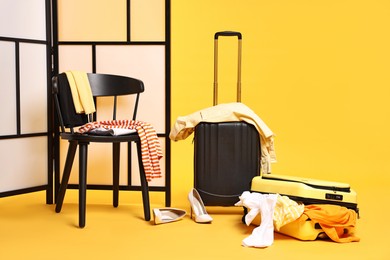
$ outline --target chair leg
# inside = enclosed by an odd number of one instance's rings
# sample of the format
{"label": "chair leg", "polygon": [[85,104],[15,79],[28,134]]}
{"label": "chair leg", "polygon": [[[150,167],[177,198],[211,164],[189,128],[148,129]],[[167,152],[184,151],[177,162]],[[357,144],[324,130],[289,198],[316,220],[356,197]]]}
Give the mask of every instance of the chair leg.
{"label": "chair leg", "polygon": [[113,205],[114,207],[118,207],[119,203],[119,179],[120,151],[120,143],[113,143]]}
{"label": "chair leg", "polygon": [[146,178],[145,172],[142,160],[142,156],[141,143],[137,141],[137,150],[139,167],[140,175],[141,187],[143,203],[145,221],[150,221],[151,216],[150,215],[150,210],[149,191],[148,184]]}
{"label": "chair leg", "polygon": [[64,198],[68,183],[75,155],[77,148],[77,142],[71,141],[69,144],[66,160],[63,173],[61,184],[57,195],[56,202],[56,206],[55,210],[57,213],[61,212],[62,207]]}
{"label": "chair leg", "polygon": [[88,147],[88,143],[80,143],[79,146],[79,227],[83,228],[84,226],[85,228],[86,208],[86,201],[87,179],[87,161]]}

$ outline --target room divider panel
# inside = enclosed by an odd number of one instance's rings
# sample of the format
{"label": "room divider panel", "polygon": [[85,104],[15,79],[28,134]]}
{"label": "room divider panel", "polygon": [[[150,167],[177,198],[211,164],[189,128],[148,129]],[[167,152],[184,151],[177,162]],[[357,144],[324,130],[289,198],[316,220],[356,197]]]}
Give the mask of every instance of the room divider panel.
{"label": "room divider panel", "polygon": [[[170,129],[170,0],[1,0],[0,17],[0,119],[2,123],[0,130],[0,197],[22,194],[35,191],[46,190],[46,203],[53,203],[53,191],[57,190],[60,178],[60,171],[67,146],[60,143],[57,128],[54,119],[51,95],[51,77],[55,74],[68,70],[82,70],[88,72],[119,74],[138,78],[144,81],[146,89],[141,98],[138,119],[152,124],[156,129],[162,145],[164,156],[161,162],[163,178],[153,180],[149,184],[151,191],[165,192],[165,204],[169,207],[171,202],[170,159],[170,142],[168,137]],[[90,176],[88,189],[109,189],[111,185],[110,174],[103,173],[110,170],[110,161],[111,155],[106,153],[103,157],[90,162],[90,170],[98,173]],[[121,190],[140,190],[140,186],[134,148],[123,148],[122,156],[130,156],[132,163],[127,167],[126,160],[120,160],[126,165],[121,165]],[[92,147],[90,153],[106,151],[106,147],[97,145]],[[74,172],[71,187],[77,187],[77,166]],[[119,99],[119,106],[125,109],[126,100]],[[99,101],[98,108],[103,107],[108,100]],[[100,112],[98,119],[105,116]],[[119,113],[118,118],[123,114]]]}
{"label": "room divider panel", "polygon": [[50,134],[51,122],[48,116],[51,112],[50,91],[49,91],[51,72],[51,38],[50,1],[40,0],[2,0],[0,10],[0,119],[1,123],[0,132],[0,197],[15,195],[36,191],[46,190],[46,203],[53,203],[53,166],[51,158],[52,150],[52,139]]}
{"label": "room divider panel", "polygon": [[[141,96],[137,119],[151,123],[156,129],[162,145],[164,156],[161,162],[163,178],[155,179],[148,183],[151,191],[165,192],[165,205],[170,207],[170,141],[168,136],[170,129],[170,0],[55,0],[53,4],[53,37],[54,73],[59,73],[69,70],[80,70],[86,72],[116,74],[138,78],[145,83],[145,91]],[[88,176],[88,189],[111,189],[112,179],[107,172],[111,172],[111,149],[103,144],[90,144],[90,153],[104,154],[100,157],[92,156],[88,166],[90,171],[95,173]],[[140,190],[140,183],[136,159],[135,147],[122,147],[121,156],[129,156],[134,163],[126,166],[126,157],[121,160],[121,177],[120,190]],[[55,176],[56,188],[59,184],[60,174],[66,153],[67,143],[57,142],[59,138],[55,138],[56,143]],[[73,166],[69,187],[77,188],[78,178],[78,168]],[[111,100],[101,100],[98,104],[97,120],[104,119],[106,114],[99,112],[99,107],[103,107]],[[119,107],[126,110],[126,99],[119,99]],[[119,112],[117,119],[123,119],[124,114]]]}

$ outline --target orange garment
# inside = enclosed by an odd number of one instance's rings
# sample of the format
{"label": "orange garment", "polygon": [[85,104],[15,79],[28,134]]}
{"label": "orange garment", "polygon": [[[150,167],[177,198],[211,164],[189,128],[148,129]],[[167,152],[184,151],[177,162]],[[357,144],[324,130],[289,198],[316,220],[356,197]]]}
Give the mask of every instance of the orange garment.
{"label": "orange garment", "polygon": [[132,120],[113,120],[109,121],[104,121],[94,122],[88,123],[82,126],[78,129],[78,133],[86,133],[93,129],[100,128],[110,129],[112,128],[135,129],[139,135],[141,144],[142,160],[144,168],[147,181],[151,181],[152,179],[161,177],[161,171],[159,161],[163,156],[159,140],[155,130],[152,125],[148,123],[140,121]]}
{"label": "orange garment", "polygon": [[352,233],[356,230],[355,229],[357,217],[357,213],[355,211],[342,206],[326,204],[316,204],[312,205],[306,205],[305,209],[303,214],[307,215],[311,220],[319,224],[328,237],[333,241],[342,243],[347,242],[356,242],[361,240]]}

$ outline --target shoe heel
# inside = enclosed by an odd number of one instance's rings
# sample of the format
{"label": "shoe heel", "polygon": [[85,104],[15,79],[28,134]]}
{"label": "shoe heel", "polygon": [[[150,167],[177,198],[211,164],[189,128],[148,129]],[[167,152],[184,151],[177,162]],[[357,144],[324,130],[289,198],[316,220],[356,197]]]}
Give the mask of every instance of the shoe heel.
{"label": "shoe heel", "polygon": [[190,203],[191,207],[190,217],[192,218],[193,213],[195,214],[194,218],[195,222],[200,223],[208,223],[212,222],[212,218],[207,212],[204,205],[202,200],[197,190],[196,189],[192,189],[190,193],[188,195],[188,199]]}

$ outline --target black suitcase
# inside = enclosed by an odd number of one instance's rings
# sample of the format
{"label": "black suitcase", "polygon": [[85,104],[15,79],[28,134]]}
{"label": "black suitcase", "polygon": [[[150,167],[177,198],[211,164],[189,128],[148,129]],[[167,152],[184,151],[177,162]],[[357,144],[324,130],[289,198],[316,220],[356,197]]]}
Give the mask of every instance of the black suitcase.
{"label": "black suitcase", "polygon": [[[251,180],[260,174],[260,139],[259,134],[254,126],[245,122],[227,122],[215,123],[201,122],[195,127],[194,138],[194,186],[197,190],[206,206],[232,206],[239,201],[239,197],[243,191],[249,191],[251,186]],[[241,102],[241,43],[242,37],[240,33],[236,32],[216,32],[214,40],[214,105],[217,105],[218,93],[217,75],[218,47],[218,36],[238,36],[238,71],[237,94],[237,101]]]}

